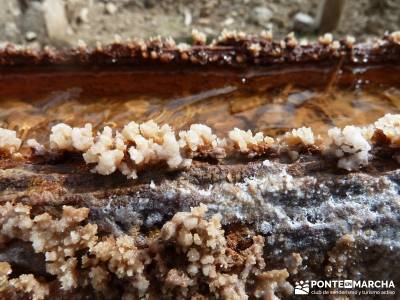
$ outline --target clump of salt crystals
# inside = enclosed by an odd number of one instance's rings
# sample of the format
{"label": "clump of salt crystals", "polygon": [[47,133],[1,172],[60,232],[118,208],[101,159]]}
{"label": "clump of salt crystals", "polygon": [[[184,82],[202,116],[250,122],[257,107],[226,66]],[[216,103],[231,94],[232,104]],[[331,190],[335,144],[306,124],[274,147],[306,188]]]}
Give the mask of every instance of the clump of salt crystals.
{"label": "clump of salt crystals", "polygon": [[8,154],[12,154],[17,151],[18,151],[21,145],[21,139],[18,138],[15,131],[2,128],[0,128],[0,152],[6,153]]}
{"label": "clump of salt crystals", "polygon": [[92,125],[88,123],[82,128],[78,128],[76,127],[72,128],[71,136],[72,144],[74,148],[80,151],[85,151],[89,149],[93,144],[93,140]]}
{"label": "clump of salt crystals", "polygon": [[[50,141],[51,150],[72,151],[83,152],[83,158],[87,164],[96,164],[92,171],[103,175],[107,175],[119,170],[129,178],[137,178],[137,170],[142,169],[146,166],[162,162],[166,162],[169,168],[174,169],[185,167],[191,165],[191,159],[181,156],[181,149],[188,145],[187,142],[190,140],[190,151],[184,152],[196,153],[207,151],[211,152],[219,144],[219,140],[211,133],[211,129],[206,126],[202,125],[195,126],[191,129],[190,133],[186,132],[191,139],[186,139],[181,145],[176,138],[175,133],[169,125],[158,126],[153,120],[140,124],[131,122],[124,127],[120,134],[118,131],[114,135],[111,128],[107,126],[93,138],[92,124],[87,124],[82,128],[72,127],[63,123],[53,126],[51,130]],[[31,141],[29,146],[35,149],[37,145]],[[184,132],[182,136],[186,136]]]}
{"label": "clump of salt crystals", "polygon": [[94,142],[87,150],[83,155],[83,157],[86,163],[94,163],[98,164],[94,167],[93,171],[103,175],[108,175],[116,171],[117,167],[121,162],[124,156],[124,152],[126,148],[126,146],[121,139],[120,135],[117,133],[114,139],[113,134],[111,127],[106,126],[100,134],[99,132]]}
{"label": "clump of salt crystals", "polygon": [[50,141],[50,148],[54,150],[61,150],[72,151],[76,150],[81,151],[85,151],[90,148],[93,144],[93,140],[92,125],[88,123],[82,128],[72,127],[63,123],[61,123],[56,125],[51,128]]}
{"label": "clump of salt crystals", "polygon": [[183,148],[184,152],[191,157],[198,156],[202,157],[209,156],[217,158],[222,158],[226,155],[224,147],[226,146],[226,141],[219,139],[216,135],[212,133],[212,129],[206,125],[200,124],[191,124],[189,131],[183,131],[179,132],[180,141],[179,142],[181,148]]}
{"label": "clump of salt crystals", "polygon": [[315,138],[313,132],[311,128],[305,127],[300,127],[302,128],[294,129],[290,132],[288,132],[284,135],[282,140],[290,147],[292,146],[307,145],[314,145],[315,143]]}
{"label": "clump of salt crystals", "polygon": [[274,139],[270,137],[266,136],[264,137],[263,133],[259,132],[254,135],[250,129],[246,131],[236,128],[235,128],[228,133],[229,138],[233,143],[235,148],[239,150],[242,153],[247,154],[250,158],[255,156],[264,154],[274,143]]}
{"label": "clump of salt crystals", "polygon": [[56,150],[73,150],[71,137],[72,129],[69,125],[62,123],[56,125],[51,128],[51,133],[49,138],[50,142],[50,148]]}
{"label": "clump of salt crystals", "polygon": [[[58,151],[70,151],[81,152],[86,163],[95,165],[92,172],[107,175],[119,170],[129,178],[137,178],[137,171],[143,170],[150,165],[165,163],[171,169],[177,169],[189,167],[194,157],[205,157],[222,158],[226,156],[226,150],[232,148],[251,157],[264,154],[272,147],[278,146],[278,151],[288,152],[293,161],[299,157],[299,152],[306,147],[320,147],[321,140],[315,136],[311,128],[304,127],[292,130],[276,140],[259,133],[253,134],[250,130],[246,131],[235,128],[228,133],[230,143],[217,137],[208,126],[201,124],[192,124],[188,130],[179,132],[179,140],[170,125],[159,126],[153,120],[140,124],[131,122],[125,126],[121,132],[114,132],[110,127],[106,127],[93,138],[92,124],[87,124],[82,128],[74,127],[61,123],[52,127],[50,138],[50,149]],[[347,126],[343,129],[333,128],[328,131],[329,141],[327,152],[339,158],[337,167],[351,171],[368,164],[369,152],[375,143],[374,136],[379,133],[385,137],[391,148],[400,148],[400,115],[387,114],[368,127]],[[12,153],[18,150],[21,144],[14,131],[0,128],[0,151]],[[45,148],[35,140],[27,140],[27,145],[33,149],[36,154],[45,153]],[[395,160],[400,161],[400,155],[394,155]]]}
{"label": "clump of salt crystals", "polygon": [[23,299],[21,294],[34,300],[39,300],[46,299],[49,294],[49,288],[48,284],[40,282],[35,278],[33,274],[23,274],[18,277],[12,278],[8,278],[12,271],[10,264],[7,262],[0,262],[0,295],[1,299],[15,299],[19,298]]}
{"label": "clump of salt crystals", "polygon": [[[328,134],[332,141],[330,148],[336,156],[340,158],[338,162],[338,167],[344,169],[351,171],[368,164],[369,152],[371,149],[374,142],[374,135],[378,133],[383,135],[391,148],[396,148],[400,147],[400,114],[387,114],[379,119],[372,125],[363,128],[352,126],[347,126],[342,130],[335,128],[329,130]],[[400,163],[400,156],[395,154],[394,157]]]}
{"label": "clump of salt crystals", "polygon": [[[111,127],[106,126],[94,139],[91,124],[86,124],[83,128],[76,127],[72,127],[64,123],[60,123],[52,127],[49,139],[51,149],[59,151],[69,151],[84,152],[83,157],[86,163],[97,164],[94,168],[93,171],[103,175],[107,175],[113,173],[124,157],[124,152],[126,148],[118,132],[114,138]],[[30,146],[36,146],[31,140]]]}
{"label": "clump of salt crystals", "polygon": [[[400,148],[400,115],[398,114],[395,115],[391,114],[386,114],[385,116],[377,120],[374,124],[375,133],[377,137],[381,136],[383,133],[385,140],[385,142],[388,143],[390,148]],[[395,153],[392,157],[400,164],[400,153]]]}
{"label": "clump of salt crystals", "polygon": [[120,166],[120,170],[122,173],[130,178],[136,178],[137,174],[136,173],[138,168],[141,168],[147,165],[165,161],[170,169],[175,169],[190,165],[191,161],[182,157],[180,151],[180,146],[171,127],[168,125],[159,126],[153,121],[151,120],[140,125],[134,122],[131,122],[124,127],[121,133],[125,143],[133,145],[128,148],[129,159],[124,161]]}
{"label": "clump of salt crystals", "polygon": [[314,146],[316,141],[314,134],[311,128],[306,127],[302,127],[297,129],[293,129],[292,131],[285,133],[282,137],[278,139],[279,143],[282,148],[289,156],[293,162],[299,158],[299,152],[303,151],[306,148],[310,146]]}
{"label": "clump of salt crystals", "polygon": [[27,146],[33,150],[35,154],[40,156],[45,154],[46,152],[46,151],[45,147],[41,144],[35,139],[28,139],[26,142]]}
{"label": "clump of salt crystals", "polygon": [[370,149],[371,151],[371,146],[366,136],[368,133],[366,129],[361,128],[353,126],[347,126],[343,129],[333,128],[328,131],[328,135],[332,140],[330,148],[334,155],[339,158],[338,167],[350,171],[355,170],[362,166],[368,165],[369,153]]}
{"label": "clump of salt crystals", "polygon": [[400,31],[394,31],[396,32],[392,32],[389,36],[389,40],[390,40],[398,44],[400,44]]}
{"label": "clump of salt crystals", "polygon": [[386,114],[386,115],[379,119],[374,123],[375,130],[380,130],[386,137],[391,143],[392,146],[396,146],[399,147],[400,145],[400,115],[398,114],[395,115],[391,114]]}
{"label": "clump of salt crystals", "polygon": [[[151,120],[147,122],[140,125],[140,132],[142,135],[144,140],[151,145],[152,143],[153,147],[149,149],[155,153],[155,157],[150,156],[151,159],[160,160],[165,160],[170,168],[176,168],[180,166],[184,160],[183,159],[180,154],[180,148],[174,132],[170,126],[165,124],[161,128],[153,121]],[[136,153],[141,154],[140,149],[136,143]],[[132,153],[130,150],[130,155],[133,161]],[[144,155],[145,163],[147,159]]]}

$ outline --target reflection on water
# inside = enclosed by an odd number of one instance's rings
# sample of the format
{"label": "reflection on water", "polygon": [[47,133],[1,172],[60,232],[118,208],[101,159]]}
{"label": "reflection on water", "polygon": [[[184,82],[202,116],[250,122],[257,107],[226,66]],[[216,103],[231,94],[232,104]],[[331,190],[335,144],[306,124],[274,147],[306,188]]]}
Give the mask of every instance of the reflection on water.
{"label": "reflection on water", "polygon": [[55,91],[46,96],[34,101],[22,97],[1,99],[0,108],[0,126],[18,130],[22,136],[36,137],[43,142],[53,124],[63,122],[80,127],[89,121],[97,127],[106,124],[118,128],[132,120],[141,122],[152,119],[159,123],[169,123],[177,129],[184,129],[193,123],[203,123],[212,127],[221,136],[234,127],[262,131],[268,135],[275,136],[295,127],[308,126],[318,133],[325,132],[329,126],[344,126],[348,124],[363,125],[371,122],[389,112],[396,113],[400,112],[400,89],[393,87],[360,86],[345,88],[332,87],[328,90],[314,89],[301,89],[288,84],[282,88],[268,89],[257,89],[247,86],[227,86],[178,97],[174,96],[148,96],[135,93],[131,96],[99,97],[92,99],[82,96],[80,89],[76,87],[60,91]]}

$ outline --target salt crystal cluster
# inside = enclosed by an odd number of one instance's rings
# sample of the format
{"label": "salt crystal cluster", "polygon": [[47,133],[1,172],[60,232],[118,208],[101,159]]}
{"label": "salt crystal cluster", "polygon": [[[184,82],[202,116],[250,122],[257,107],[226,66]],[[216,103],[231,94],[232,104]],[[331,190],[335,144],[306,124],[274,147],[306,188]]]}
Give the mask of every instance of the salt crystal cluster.
{"label": "salt crystal cluster", "polygon": [[176,214],[171,221],[166,223],[161,230],[162,238],[166,241],[173,241],[187,254],[187,258],[190,263],[187,267],[188,274],[193,276],[200,272],[205,276],[213,278],[217,277],[216,263],[226,265],[227,263],[223,257],[226,245],[226,241],[224,237],[224,232],[221,228],[220,219],[221,221],[221,215],[214,215],[209,222],[202,220],[207,209],[204,204],[199,207],[195,208],[190,212],[181,212]]}
{"label": "salt crystal cluster", "polygon": [[[373,140],[377,139],[381,141],[384,140],[388,147],[394,150],[398,150],[400,147],[400,115],[385,114],[385,116],[377,120],[372,127],[375,129],[374,134],[372,138]],[[393,158],[400,164],[400,154],[398,151],[393,154]]]}
{"label": "salt crystal cluster", "polygon": [[389,36],[389,39],[394,42],[398,44],[400,44],[400,31],[394,31],[396,32],[392,32]]}
{"label": "salt crystal cluster", "polygon": [[97,290],[102,291],[107,293],[106,287],[111,279],[111,274],[115,274],[120,279],[131,278],[129,282],[133,285],[132,290],[138,291],[139,297],[143,297],[146,293],[150,283],[144,274],[144,268],[151,263],[151,259],[148,253],[147,249],[139,249],[136,245],[135,237],[123,235],[116,238],[111,236],[99,242],[90,249],[90,254],[83,256],[83,267],[91,269],[90,274],[92,286]]}
{"label": "salt crystal cluster", "polygon": [[384,134],[386,138],[390,141],[391,145],[394,146],[399,147],[400,145],[400,115],[386,114],[385,116],[379,119],[375,122],[373,126],[375,130],[378,130]]}
{"label": "salt crystal cluster", "polygon": [[319,37],[318,39],[319,43],[326,46],[331,44],[333,41],[333,35],[330,33],[325,33],[324,35]]}
{"label": "salt crystal cluster", "polygon": [[[140,124],[132,121],[124,127],[121,132],[115,132],[107,126],[93,138],[92,127],[89,123],[82,128],[72,127],[63,123],[53,126],[50,138],[50,146],[52,150],[82,152],[86,164],[96,164],[92,171],[104,175],[108,175],[118,170],[129,178],[137,178],[137,171],[143,169],[147,166],[165,162],[170,169],[178,169],[190,166],[192,157],[201,156],[201,157],[212,156],[217,158],[224,157],[224,142],[217,137],[208,126],[197,124],[192,125],[188,131],[179,132],[180,141],[177,140],[175,133],[169,125],[158,126],[153,120]],[[34,143],[30,141],[31,147],[37,147]]]}
{"label": "salt crystal cluster", "polygon": [[288,34],[285,40],[286,40],[286,44],[291,48],[293,48],[297,46],[298,44],[298,42],[295,36],[294,32],[292,32]]}
{"label": "salt crystal cluster", "polygon": [[351,258],[357,255],[357,249],[356,238],[351,234],[345,234],[337,240],[335,245],[328,253],[328,257],[327,261],[328,263],[325,267],[325,271],[327,275],[331,278],[345,278],[351,276],[348,272],[352,269],[350,267],[352,263]]}
{"label": "salt crystal cluster", "polygon": [[69,125],[62,123],[56,125],[51,128],[51,133],[49,138],[50,140],[50,147],[51,149],[60,150],[73,150],[72,143],[71,132],[72,134],[72,129]]}
{"label": "salt crystal cluster", "polygon": [[[273,276],[268,277],[263,270],[265,266],[263,254],[264,239],[260,236],[253,236],[253,245],[240,252],[233,252],[227,246],[227,242],[224,232],[221,227],[221,215],[213,215],[209,221],[203,219],[208,208],[202,204],[198,207],[192,208],[191,212],[179,212],[168,222],[164,225],[161,231],[161,237],[165,242],[173,244],[177,254],[182,252],[186,257],[180,260],[186,262],[183,267],[171,269],[167,274],[167,281],[171,289],[178,289],[180,297],[185,297],[189,288],[198,286],[202,282],[207,282],[211,292],[218,299],[247,299],[251,297],[264,297],[264,299],[279,299],[275,293],[279,290],[286,294],[292,293],[292,286],[285,280],[289,275],[286,269],[279,270],[288,275],[277,278]],[[250,294],[246,282],[255,282]],[[245,262],[243,265],[238,265],[239,260]],[[231,271],[234,269],[239,270],[239,273]],[[233,256],[237,258],[232,260]]]}
{"label": "salt crystal cluster", "polygon": [[252,53],[254,57],[258,57],[259,56],[262,49],[261,45],[258,43],[250,43],[252,44],[248,45],[248,50]]}
{"label": "salt crystal cluster", "polygon": [[22,294],[28,294],[32,300],[41,300],[46,298],[49,293],[49,289],[48,285],[40,282],[31,274],[23,274],[16,278],[9,279],[9,276],[12,272],[11,266],[5,262],[0,262],[0,296],[4,299],[17,299],[18,295]]}
{"label": "salt crystal cluster", "polygon": [[93,140],[92,125],[88,123],[82,128],[78,128],[76,127],[72,128],[71,135],[72,145],[76,150],[81,151],[85,151],[89,149],[93,144]]}
{"label": "salt crystal cluster", "polygon": [[87,218],[89,211],[87,208],[76,209],[69,206],[64,206],[62,217],[56,221],[47,213],[40,214],[33,218],[30,215],[31,207],[24,205],[7,203],[0,207],[0,225],[1,223],[0,235],[10,239],[15,238],[31,242],[33,248],[36,253],[44,253],[46,264],[46,271],[53,275],[56,275],[61,284],[62,289],[67,290],[78,286],[77,268],[78,262],[75,256],[77,251],[93,246],[97,239],[97,225],[88,224],[83,226],[78,224]]}
{"label": "salt crystal cluster", "polygon": [[265,153],[274,143],[274,139],[270,137],[266,136],[264,137],[263,133],[259,132],[254,135],[251,130],[246,131],[238,129],[239,128],[235,128],[228,133],[228,135],[230,140],[234,143],[234,147],[242,153],[248,154],[248,156],[253,157],[257,155],[261,155]]}
{"label": "salt crystal cluster", "polygon": [[94,167],[93,171],[103,175],[108,175],[116,171],[117,167],[121,162],[124,156],[124,151],[126,148],[125,144],[122,142],[118,134],[114,138],[112,129],[106,125],[102,132],[99,132],[94,142],[92,140],[92,145],[83,153],[83,157],[86,163],[91,164],[98,164]]}
{"label": "salt crystal cluster", "polygon": [[92,125],[88,123],[83,128],[73,127],[63,123],[61,123],[56,125],[51,128],[50,141],[50,148],[56,150],[62,150],[71,151],[75,150],[78,151],[85,151],[89,149],[93,144],[93,140]]}
{"label": "salt crystal cluster", "polygon": [[[329,149],[335,156],[339,158],[338,167],[350,171],[358,169],[359,167],[367,165],[370,157],[369,153],[373,147],[376,141],[376,136],[383,138],[388,145],[393,150],[400,147],[400,115],[387,114],[379,119],[372,125],[365,127],[346,126],[345,129],[333,128],[328,131],[328,136],[332,139]],[[394,154],[394,158],[399,162],[399,158],[398,154]]]}
{"label": "salt crystal cluster", "polygon": [[268,41],[272,41],[273,37],[273,33],[272,30],[262,30],[260,34],[260,36],[261,38],[266,40]]}
{"label": "salt crystal cluster", "polygon": [[[400,146],[400,115],[387,114],[371,125],[365,127],[347,126],[343,129],[333,128],[328,131],[328,138],[325,142],[319,136],[315,136],[311,128],[305,127],[294,129],[275,139],[267,136],[260,132],[253,134],[251,130],[246,131],[236,128],[228,132],[228,141],[220,138],[213,133],[211,128],[202,124],[192,124],[188,130],[181,131],[177,134],[167,123],[161,127],[151,120],[140,124],[133,122],[128,123],[121,131],[113,131],[110,127],[106,126],[94,136],[91,124],[87,124],[83,127],[74,127],[61,123],[52,127],[50,137],[50,147],[52,151],[68,151],[82,153],[85,162],[94,166],[92,171],[104,175],[108,175],[118,170],[129,178],[137,178],[137,172],[145,169],[150,166],[164,164],[171,170],[182,169],[190,166],[193,158],[202,158],[209,157],[219,159],[226,157],[226,152],[236,151],[249,157],[253,157],[266,154],[270,148],[279,154],[286,153],[294,160],[298,158],[301,152],[310,148],[338,158],[337,167],[351,171],[367,165],[372,148],[383,142],[387,144],[395,159],[400,161],[400,154],[395,152]],[[21,140],[17,138],[15,131],[0,128],[0,150],[7,153],[12,154],[20,148]],[[26,145],[32,149],[37,156],[46,154],[46,149],[34,139],[28,139]]]}
{"label": "salt crystal cluster", "polygon": [[291,160],[293,161],[297,160],[300,156],[300,152],[302,152],[310,147],[314,147],[316,144],[316,140],[312,131],[311,128],[305,127],[300,127],[302,128],[294,129],[289,132],[285,133],[282,137],[278,138],[279,143],[281,152],[286,152]]}
{"label": "salt crystal cluster", "polygon": [[194,29],[192,31],[192,35],[193,43],[196,45],[205,45],[206,43],[207,37],[204,33],[199,31],[200,30]]}
{"label": "salt crystal cluster", "polygon": [[357,169],[368,164],[369,154],[370,149],[371,151],[371,146],[369,142],[365,137],[361,128],[353,126],[347,126],[343,129],[333,128],[328,131],[328,136],[333,140],[330,146],[335,156],[339,158],[338,167],[349,171]]}
{"label": "salt crystal cluster", "polygon": [[135,143],[137,147],[129,147],[129,153],[131,158],[136,164],[147,163],[153,160],[165,160],[171,169],[178,168],[183,161],[183,159],[180,154],[180,149],[179,144],[172,129],[169,125],[164,125],[160,128],[155,122],[151,120],[139,126],[140,131],[131,141]]}
{"label": "salt crystal cluster", "polygon": [[141,124],[131,122],[124,127],[122,131],[122,136],[125,144],[130,145],[127,150],[129,158],[127,157],[121,165],[120,168],[121,172],[131,178],[137,178],[136,171],[144,166],[163,162],[167,164],[170,169],[178,169],[190,164],[190,160],[186,160],[181,156],[179,144],[172,129],[169,125],[164,125],[160,127],[152,120]]}
{"label": "salt crystal cluster", "polygon": [[79,151],[85,151],[89,149],[93,144],[93,140],[92,125],[88,123],[83,128],[76,127],[72,127],[63,123],[61,123],[56,125],[51,128],[50,141],[50,148],[54,150]]}
{"label": "salt crystal cluster", "polygon": [[2,128],[0,128],[0,152],[6,153],[8,154],[12,154],[17,151],[18,151],[21,145],[21,139],[17,138],[16,133],[15,131]]}
{"label": "salt crystal cluster", "polygon": [[229,40],[233,40],[237,41],[242,40],[246,38],[246,33],[245,33],[241,31],[231,30],[223,29],[221,33],[218,37],[218,41],[221,42],[225,42]]}
{"label": "salt crystal cluster", "polygon": [[349,48],[352,48],[355,43],[356,40],[355,37],[351,36],[346,36],[344,41],[345,45]]}
{"label": "salt crystal cluster", "polygon": [[303,145],[307,146],[314,145],[315,141],[315,138],[312,129],[307,127],[300,127],[302,128],[294,129],[290,132],[288,132],[284,135],[282,140],[289,146],[294,146]]}
{"label": "salt crystal cluster", "polygon": [[[155,290],[159,292],[158,298],[169,299],[179,299],[195,297],[225,299],[247,299],[251,297],[267,299],[278,299],[291,293],[293,288],[286,279],[289,275],[287,269],[265,271],[264,250],[264,238],[253,234],[251,243],[244,248],[228,247],[227,233],[221,228],[221,215],[215,215],[208,219],[205,218],[207,208],[204,204],[194,208],[189,212],[178,212],[162,228],[155,236],[146,238],[133,230],[129,234],[98,236],[97,225],[87,223],[89,210],[85,208],[63,207],[62,217],[54,218],[46,212],[32,217],[30,206],[8,202],[0,206],[0,240],[6,243],[11,240],[17,239],[32,243],[33,250],[37,253],[43,253],[47,272],[53,275],[63,291],[73,291],[80,288],[91,288],[102,297],[113,295],[116,281],[123,283],[118,285],[123,299],[151,298]],[[8,279],[11,269],[8,263],[0,262],[0,279],[2,283],[0,290],[0,297],[11,300],[13,293],[30,294],[33,299],[42,300],[49,294],[49,287],[56,283],[47,277],[48,282],[38,282],[32,274],[22,275],[18,278]],[[204,291],[203,286],[210,286],[209,291]]]}
{"label": "salt crystal cluster", "polygon": [[224,148],[226,144],[225,140],[219,139],[216,135],[212,133],[212,129],[206,125],[200,124],[191,124],[189,131],[183,131],[179,132],[180,142],[179,140],[180,145],[186,153],[193,157],[198,156],[202,157],[209,156],[220,158],[225,157],[225,152]]}
{"label": "salt crystal cluster", "polygon": [[27,146],[33,150],[36,155],[40,156],[45,154],[46,152],[46,151],[45,147],[41,144],[35,139],[28,139],[26,142]]}

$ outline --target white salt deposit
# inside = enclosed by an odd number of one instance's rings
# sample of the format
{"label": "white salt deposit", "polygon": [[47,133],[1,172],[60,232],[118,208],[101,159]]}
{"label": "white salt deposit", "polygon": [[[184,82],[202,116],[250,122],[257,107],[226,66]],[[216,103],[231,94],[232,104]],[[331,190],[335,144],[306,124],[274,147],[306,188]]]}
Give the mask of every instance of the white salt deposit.
{"label": "white salt deposit", "polygon": [[[106,176],[118,170],[129,178],[137,178],[137,172],[157,164],[165,164],[170,170],[186,168],[192,164],[192,158],[209,156],[217,158],[224,157],[227,150],[235,150],[250,157],[265,154],[267,149],[274,147],[278,154],[282,151],[291,153],[299,150],[299,146],[314,146],[318,149],[324,150],[325,155],[332,155],[338,159],[337,167],[351,171],[367,165],[370,158],[370,152],[374,144],[373,136],[378,132],[386,136],[390,148],[395,149],[400,146],[400,115],[387,114],[372,125],[364,127],[347,126],[343,129],[333,128],[328,131],[328,139],[324,145],[314,135],[311,128],[304,127],[292,130],[276,140],[264,135],[260,132],[255,134],[250,130],[245,131],[235,128],[228,133],[229,143],[215,135],[210,127],[202,124],[192,124],[188,130],[179,132],[178,137],[173,129],[168,125],[160,126],[151,120],[141,124],[131,122],[124,126],[121,132],[114,132],[108,125],[94,137],[91,123],[80,128],[61,123],[52,127],[49,139],[51,151],[68,151],[81,152],[86,163],[93,165],[93,171]],[[0,150],[10,153],[17,151],[21,145],[21,141],[16,135],[16,131],[0,128]],[[34,139],[29,139],[26,144],[38,155],[45,153],[46,149]],[[400,160],[400,154],[393,153],[393,157]],[[268,166],[269,161],[265,160],[263,164]]]}
{"label": "white salt deposit", "polygon": [[19,149],[21,145],[21,139],[18,138],[15,131],[2,128],[0,128],[0,150],[1,152],[5,152],[11,154],[19,150]]}
{"label": "white salt deposit", "polygon": [[328,135],[332,140],[331,148],[335,156],[339,158],[338,167],[350,171],[358,169],[360,166],[364,166],[368,164],[369,152],[371,149],[371,144],[367,141],[363,135],[363,131],[361,128],[353,126],[347,126],[343,129],[333,128],[328,131]]}

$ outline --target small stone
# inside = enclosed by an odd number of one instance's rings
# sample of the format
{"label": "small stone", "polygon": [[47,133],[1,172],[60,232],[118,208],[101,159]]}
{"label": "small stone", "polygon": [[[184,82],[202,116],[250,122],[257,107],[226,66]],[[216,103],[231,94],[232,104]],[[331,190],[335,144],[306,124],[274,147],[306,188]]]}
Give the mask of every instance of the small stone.
{"label": "small stone", "polygon": [[314,18],[307,14],[300,12],[298,12],[294,17],[294,21],[293,26],[296,31],[307,32],[307,31],[311,31],[314,29],[314,25],[315,23]]}
{"label": "small stone", "polygon": [[260,25],[265,25],[269,22],[273,15],[272,11],[266,7],[258,6],[253,9],[250,15],[252,21],[257,24]]}
{"label": "small stone", "polygon": [[115,14],[117,10],[117,6],[113,3],[112,2],[108,2],[105,7],[106,12],[111,15]]}
{"label": "small stone", "polygon": [[32,41],[36,39],[37,38],[37,34],[36,33],[32,31],[28,31],[27,33],[26,31],[25,37],[27,41]]}
{"label": "small stone", "polygon": [[236,21],[231,17],[229,17],[225,19],[222,23],[222,25],[227,26],[233,25],[232,24]]}
{"label": "small stone", "polygon": [[78,16],[79,21],[83,22],[84,23],[88,23],[89,21],[88,17],[89,11],[90,10],[86,7],[85,7],[80,10],[79,17]]}
{"label": "small stone", "polygon": [[[37,7],[37,15],[41,14],[40,15],[44,17],[45,27],[46,31],[42,33],[47,35],[52,42],[61,45],[66,44],[68,39],[67,33],[69,26],[66,9],[64,1],[60,0],[44,0],[40,10]],[[43,29],[40,27],[36,27],[35,30],[39,35]]]}
{"label": "small stone", "polygon": [[184,12],[184,22],[185,26],[188,26],[192,24],[192,16],[191,12],[187,9]]}

